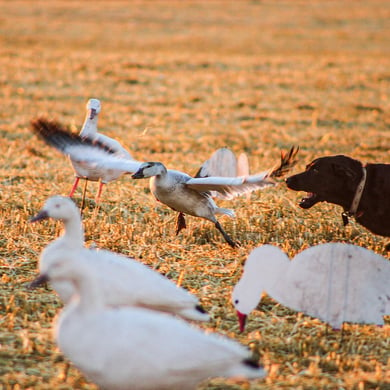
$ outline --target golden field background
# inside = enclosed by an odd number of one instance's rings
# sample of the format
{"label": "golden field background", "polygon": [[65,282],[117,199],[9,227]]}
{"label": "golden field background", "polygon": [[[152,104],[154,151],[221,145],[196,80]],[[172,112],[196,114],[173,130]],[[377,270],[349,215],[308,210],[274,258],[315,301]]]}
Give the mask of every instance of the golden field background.
{"label": "golden field background", "polygon": [[[0,389],[96,389],[72,365],[65,379],[66,360],[51,340],[51,325],[62,304],[49,287],[28,292],[25,284],[35,276],[40,251],[61,232],[61,223],[28,224],[28,219],[37,212],[49,195],[69,193],[74,175],[68,160],[36,139],[29,130],[29,120],[38,115],[48,115],[79,131],[85,115],[85,104],[91,96],[103,102],[98,124],[102,132],[120,140],[139,161],[159,161],[193,175],[216,148],[227,146],[238,153],[245,151],[249,156],[252,172],[267,170],[279,159],[280,150],[300,145],[299,162],[292,172],[300,172],[314,157],[342,153],[367,162],[390,162],[390,97],[390,3],[385,1],[290,1],[82,1],[0,1],[0,224],[1,228],[0,351]],[[213,319],[201,327],[224,334],[259,350],[260,359],[269,371],[268,378],[247,383],[215,379],[202,384],[201,389],[235,390],[240,389],[390,389],[390,321],[383,327],[345,324],[343,335],[326,329],[325,324],[287,309],[267,298],[250,317],[246,333],[239,334],[235,313],[230,301],[231,289],[241,275],[242,265],[251,249],[266,242],[278,245],[292,256],[309,246],[336,240],[360,245],[386,256],[384,247],[388,240],[374,235],[353,222],[344,229],[339,207],[323,203],[305,211],[296,206],[302,195],[289,190],[283,185],[220,204],[236,211],[237,219],[219,218],[229,235],[243,244],[238,250],[229,247],[211,223],[188,217],[188,228],[175,237],[175,213],[152,200],[147,181],[133,181],[127,176],[105,187],[99,209],[95,207],[96,183],[89,183],[87,208],[83,212],[87,242],[137,258],[198,295]],[[82,185],[74,200],[80,205]]]}

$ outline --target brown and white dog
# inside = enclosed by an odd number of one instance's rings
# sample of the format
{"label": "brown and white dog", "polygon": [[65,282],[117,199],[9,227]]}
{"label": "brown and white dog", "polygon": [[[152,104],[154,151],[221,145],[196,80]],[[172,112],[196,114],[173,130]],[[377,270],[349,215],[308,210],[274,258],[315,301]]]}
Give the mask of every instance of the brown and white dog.
{"label": "brown and white dog", "polygon": [[362,225],[375,234],[390,237],[390,164],[368,164],[364,165],[359,161],[344,155],[321,157],[314,160],[307,166],[304,172],[291,176],[286,179],[287,186],[291,189],[298,191],[307,191],[309,195],[301,200],[300,207],[307,209],[320,202],[324,201],[342,206],[344,210],[343,217],[344,224],[348,224],[348,217],[352,216]]}

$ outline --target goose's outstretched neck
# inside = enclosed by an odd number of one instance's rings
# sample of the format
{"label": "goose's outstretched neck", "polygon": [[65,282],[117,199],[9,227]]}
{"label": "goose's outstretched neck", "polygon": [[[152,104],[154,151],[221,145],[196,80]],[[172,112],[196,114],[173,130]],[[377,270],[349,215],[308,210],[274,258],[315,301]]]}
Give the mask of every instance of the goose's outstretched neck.
{"label": "goose's outstretched neck", "polygon": [[93,119],[90,118],[90,116],[89,112],[87,112],[82,128],[81,133],[79,133],[83,136],[88,136],[95,135],[97,131],[98,119],[98,115],[95,115]]}
{"label": "goose's outstretched neck", "polygon": [[63,219],[64,225],[64,230],[63,237],[67,239],[70,242],[72,242],[72,246],[79,247],[84,247],[84,230],[82,222],[81,217],[78,212],[68,217],[70,218]]}

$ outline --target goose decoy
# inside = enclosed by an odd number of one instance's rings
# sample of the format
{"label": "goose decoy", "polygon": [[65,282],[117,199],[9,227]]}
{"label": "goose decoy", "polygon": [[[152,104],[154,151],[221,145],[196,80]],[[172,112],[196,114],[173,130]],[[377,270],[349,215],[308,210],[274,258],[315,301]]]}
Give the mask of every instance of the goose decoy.
{"label": "goose decoy", "polygon": [[48,267],[42,277],[54,283],[61,281],[72,284],[75,292],[71,300],[61,312],[54,328],[54,337],[61,351],[91,380],[104,389],[113,390],[194,390],[198,383],[211,377],[229,377],[260,378],[265,376],[265,371],[250,355],[247,348],[232,340],[212,334],[207,334],[179,319],[166,314],[141,308],[129,307],[112,308],[105,306],[104,292],[100,287],[90,271],[92,264],[75,264],[64,259]]}
{"label": "goose decoy", "polygon": [[[237,159],[235,155],[231,150],[225,147],[217,149],[208,160],[205,161],[199,169],[195,176],[196,177],[208,177],[212,176],[229,177],[248,176],[250,175],[248,158],[246,153],[241,153]],[[212,197],[219,198],[219,193],[215,191],[211,191],[210,193]],[[250,197],[250,193],[246,193],[248,200]]]}
{"label": "goose decoy", "polygon": [[[101,110],[101,102],[97,99],[89,99],[89,100],[86,106],[87,111],[84,123],[80,133],[81,138],[87,137],[92,140],[103,143],[110,149],[111,153],[121,158],[128,159],[132,158],[128,151],[117,141],[109,137],[98,132],[98,116]],[[75,181],[70,192],[69,196],[72,197],[79,183],[80,178],[91,181],[99,181],[99,187],[95,202],[99,202],[104,184],[117,179],[125,172],[120,172],[122,171],[100,168],[96,169],[93,165],[70,158],[73,167],[75,172]],[[83,204],[84,204],[86,184],[83,191]]]}
{"label": "goose decoy", "polygon": [[249,167],[248,158],[246,153],[241,153],[237,159],[235,155],[230,149],[226,148],[220,148],[215,151],[209,159],[205,161],[199,169],[195,176],[196,177],[204,177],[217,176],[226,177],[249,176]]}
{"label": "goose decoy", "polygon": [[390,314],[390,261],[371,251],[355,245],[339,243],[326,243],[309,248],[298,254],[291,261],[285,253],[276,246],[266,245],[257,248],[252,251],[245,263],[242,277],[234,288],[232,295],[232,302],[236,309],[239,318],[240,330],[244,330],[246,317],[260,302],[262,292],[266,292],[278,302],[294,310],[316,317],[329,324],[335,329],[341,329],[343,322],[383,324],[383,316]]}
{"label": "goose decoy", "polygon": [[150,178],[150,188],[156,199],[179,213],[176,234],[185,226],[184,214],[186,214],[210,220],[221,233],[229,245],[233,247],[238,246],[224,230],[217,219],[215,214],[223,214],[233,217],[234,211],[224,208],[219,208],[213,200],[210,191],[217,191],[220,198],[227,199],[276,184],[273,179],[282,175],[294,164],[298,148],[291,148],[289,152],[281,154],[281,161],[279,165],[269,170],[255,175],[236,177],[203,177],[194,178],[184,173],[166,168],[161,162],[141,162],[119,158],[113,154],[108,146],[101,142],[79,137],[66,131],[59,123],[42,118],[32,121],[33,131],[48,144],[56,148],[61,152],[78,161],[87,162],[97,168],[104,168],[132,173],[132,179]]}
{"label": "goose decoy", "polygon": [[[45,274],[47,269],[64,260],[82,268],[82,263],[91,264],[90,272],[97,281],[103,293],[102,298],[105,305],[114,306],[138,306],[166,312],[177,315],[190,320],[206,321],[210,318],[200,305],[198,299],[184,289],[178,287],[170,280],[136,260],[105,250],[89,249],[84,246],[84,232],[79,210],[69,197],[55,196],[48,199],[42,209],[31,221],[33,222],[49,218],[63,221],[65,228],[63,235],[48,245],[43,251],[40,258],[39,269],[41,274]],[[74,294],[74,288],[72,284],[54,280],[53,287],[64,303],[68,303]],[[33,286],[41,280],[31,282]]]}

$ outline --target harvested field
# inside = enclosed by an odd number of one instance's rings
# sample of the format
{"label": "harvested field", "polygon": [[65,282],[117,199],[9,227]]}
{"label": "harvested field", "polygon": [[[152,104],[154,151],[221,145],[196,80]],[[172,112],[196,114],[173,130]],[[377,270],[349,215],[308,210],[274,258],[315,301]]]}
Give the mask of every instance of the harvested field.
{"label": "harvested field", "polygon": [[[390,3],[385,1],[250,1],[85,1],[0,1],[0,210],[1,239],[0,276],[0,388],[6,390],[37,389],[97,389],[72,365],[65,376],[67,361],[52,341],[51,325],[62,304],[49,287],[30,292],[25,286],[35,275],[40,251],[62,231],[60,222],[27,223],[50,195],[70,193],[74,175],[68,160],[33,136],[29,128],[30,119],[42,114],[68,124],[76,133],[84,120],[86,100],[94,96],[103,102],[98,124],[102,132],[121,141],[138,161],[158,161],[193,175],[216,148],[227,146],[237,153],[247,152],[252,172],[264,171],[278,162],[280,151],[299,144],[299,162],[292,172],[299,172],[315,157],[342,153],[363,161],[390,163]],[[354,243],[386,256],[385,245],[389,239],[374,235],[353,221],[343,228],[340,207],[324,203],[305,211],[297,206],[302,194],[289,190],[283,185],[217,204],[236,210],[236,219],[219,218],[228,233],[243,244],[232,250],[211,223],[187,216],[188,227],[175,237],[175,213],[152,199],[146,180],[133,181],[128,175],[105,187],[99,208],[94,201],[98,183],[89,183],[87,206],[83,212],[87,245],[93,244],[139,259],[197,295],[213,319],[200,327],[224,334],[258,350],[262,362],[270,372],[267,378],[249,383],[216,379],[201,384],[201,390],[276,389],[390,389],[390,317],[384,327],[346,324],[342,334],[328,329],[323,322],[286,309],[268,297],[250,317],[246,332],[241,335],[230,297],[232,288],[241,275],[242,264],[251,249],[266,242],[279,246],[291,256],[310,246],[331,241]],[[81,185],[74,200],[81,203]]]}

